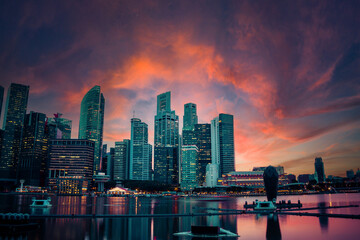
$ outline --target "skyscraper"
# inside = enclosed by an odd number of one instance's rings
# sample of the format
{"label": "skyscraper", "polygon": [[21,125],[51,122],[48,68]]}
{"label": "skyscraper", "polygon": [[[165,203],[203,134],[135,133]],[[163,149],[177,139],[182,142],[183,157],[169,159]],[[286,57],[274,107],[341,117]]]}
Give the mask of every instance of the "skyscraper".
{"label": "skyscraper", "polygon": [[211,125],[209,124],[195,124],[195,130],[194,130],[196,141],[196,145],[198,149],[197,173],[197,181],[199,185],[203,185],[205,183],[206,169],[207,165],[212,163],[211,162]]}
{"label": "skyscraper", "polygon": [[27,106],[29,90],[29,86],[18,84],[12,83],[8,90],[3,124],[4,134],[1,157],[0,166],[0,175],[4,178],[16,178],[16,171],[18,163],[21,146],[22,132]]}
{"label": "skyscraper", "polygon": [[131,132],[130,155],[130,160],[129,179],[134,180],[150,180],[151,158],[151,146],[148,142],[148,125],[137,118],[131,118]]}
{"label": "skyscraper", "polygon": [[115,142],[114,154],[113,171],[113,180],[117,182],[118,183],[122,183],[124,180],[129,179],[129,175],[130,155],[130,140],[128,139],[123,139],[125,140],[119,142]]}
{"label": "skyscraper", "polygon": [[192,191],[193,189],[197,187],[197,176],[196,178],[197,170],[197,159],[198,149],[195,145],[191,146],[189,145],[185,145],[187,146],[182,146],[182,152],[181,173],[181,189],[184,191]]}
{"label": "skyscraper", "polygon": [[233,115],[228,114],[224,114],[220,113],[218,117],[214,118],[211,122],[211,144],[212,164],[219,164],[219,171],[220,177],[222,174],[226,174],[230,172],[235,171],[234,150],[234,130]]}
{"label": "skyscraper", "polygon": [[179,153],[178,149],[179,145],[179,130],[178,117],[173,110],[170,109],[171,104],[170,99],[171,95],[170,91],[157,96],[157,114],[155,117],[154,149],[154,179],[158,181],[170,184],[177,184],[179,179],[178,174],[179,176]]}
{"label": "skyscraper", "polygon": [[19,170],[18,179],[24,179],[27,185],[41,186],[45,186],[45,173],[47,161],[49,144],[48,146],[49,135],[46,128],[45,123],[46,119],[46,115],[42,113],[32,112],[26,114],[24,126],[23,130],[22,143],[19,161],[19,165],[18,170]]}
{"label": "skyscraper", "polygon": [[[2,115],[1,116],[2,110],[3,99],[4,93],[4,87],[0,86],[0,120],[1,122],[1,117]],[[1,153],[1,148],[0,151]]]}
{"label": "skyscraper", "polygon": [[198,123],[198,119],[197,114],[196,104],[192,103],[188,103],[184,105],[184,109],[183,124],[183,130],[188,130],[188,129],[192,130],[194,129],[194,125]]}
{"label": "skyscraper", "polygon": [[79,128],[79,139],[84,139],[91,140],[95,142],[94,158],[94,175],[100,170],[101,150],[102,143],[103,139],[103,134],[104,114],[105,100],[103,95],[101,92],[100,86],[95,86],[90,90],[89,90],[82,100],[81,105],[80,119]]}
{"label": "skyscraper", "polygon": [[82,189],[83,187],[85,191],[89,187],[92,180],[93,175],[94,157],[94,152],[95,142],[88,140],[76,139],[66,140],[59,139],[55,140],[50,140],[49,161],[47,179],[48,186],[56,188],[57,184],[61,178],[79,178],[84,179]]}
{"label": "skyscraper", "polygon": [[321,183],[325,181],[325,177],[324,164],[321,157],[316,157],[315,160],[315,180],[319,183]]}
{"label": "skyscraper", "polygon": [[57,113],[56,115],[55,113],[53,118],[48,118],[47,125],[48,123],[50,135],[50,139],[71,139],[71,135],[72,121],[61,117],[62,115],[61,113]]}

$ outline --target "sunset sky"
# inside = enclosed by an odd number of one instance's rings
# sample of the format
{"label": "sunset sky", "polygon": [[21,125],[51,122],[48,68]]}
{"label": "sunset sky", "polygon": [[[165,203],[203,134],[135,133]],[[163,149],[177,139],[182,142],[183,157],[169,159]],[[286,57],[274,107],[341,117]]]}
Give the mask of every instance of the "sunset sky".
{"label": "sunset sky", "polygon": [[104,142],[111,146],[117,141],[130,137],[130,119],[134,114],[149,125],[150,143],[153,144],[154,118],[156,110],[156,95],[171,90],[172,109],[179,115],[181,128],[185,102],[197,103],[199,123],[207,123],[219,113],[229,113],[235,116],[235,158],[237,170],[250,170],[253,166],[282,165],[287,173],[314,173],[314,157],[321,156],[324,161],[326,174],[345,176],[345,170],[360,168],[360,1],[140,1],[117,1],[113,0],[91,1],[46,1],[0,1],[0,83],[7,89],[11,82],[30,85],[28,111],[44,112],[49,116],[57,112],[64,113],[63,117],[73,120],[72,138],[77,138],[81,100],[87,91],[95,85],[101,85],[106,102],[105,109]]}

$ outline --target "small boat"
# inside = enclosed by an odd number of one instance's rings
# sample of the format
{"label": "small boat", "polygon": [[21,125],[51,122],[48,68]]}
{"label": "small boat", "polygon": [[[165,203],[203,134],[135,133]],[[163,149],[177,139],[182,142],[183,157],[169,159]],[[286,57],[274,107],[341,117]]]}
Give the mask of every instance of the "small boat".
{"label": "small boat", "polygon": [[51,203],[49,202],[51,202],[51,198],[50,197],[46,199],[40,199],[32,198],[32,202],[33,201],[31,205],[30,206],[30,207],[35,208],[47,208],[52,207]]}
{"label": "small boat", "polygon": [[277,207],[273,201],[260,201],[256,200],[255,202],[254,211],[269,212],[275,212],[277,208]]}
{"label": "small boat", "polygon": [[231,237],[238,237],[240,236],[236,234],[224,229],[217,226],[191,226],[191,231],[187,232],[184,232],[174,233],[175,236],[184,236],[198,238],[209,238],[214,239],[212,238]]}
{"label": "small boat", "polygon": [[29,231],[33,230],[38,228],[39,224],[35,222],[30,222],[30,215],[28,214],[16,213],[0,213],[0,233],[4,233],[4,232],[8,234]]}

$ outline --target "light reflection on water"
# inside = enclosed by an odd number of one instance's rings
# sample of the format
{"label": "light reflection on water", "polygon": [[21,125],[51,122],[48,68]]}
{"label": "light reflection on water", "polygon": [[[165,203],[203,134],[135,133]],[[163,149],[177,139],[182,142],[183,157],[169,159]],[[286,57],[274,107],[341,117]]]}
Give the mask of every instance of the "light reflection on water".
{"label": "light reflection on water", "polygon": [[[24,237],[28,239],[49,239],[53,240],[60,239],[177,239],[172,234],[176,232],[189,231],[192,225],[205,225],[218,226],[240,235],[240,239],[357,239],[360,233],[359,220],[339,219],[324,217],[305,217],[285,215],[273,216],[248,215],[241,215],[205,216],[169,218],[141,218],[89,219],[51,219],[41,220],[41,226],[39,230],[25,234]],[[34,214],[62,214],[67,215],[76,214],[109,214],[113,215],[122,214],[147,214],[204,212],[193,207],[236,209],[242,209],[245,201],[249,203],[255,200],[255,197],[201,198],[183,198],[109,197],[90,197],[64,196],[52,197],[53,208],[49,209],[43,209],[31,210],[29,206],[33,196],[19,195],[0,195],[0,212],[18,212]],[[321,195],[281,196],[277,200],[290,200],[295,203],[300,199],[304,207],[333,206],[360,204],[360,194],[331,194]],[[314,210],[310,212],[353,214],[360,214],[360,208],[342,208],[344,209]],[[266,197],[258,197],[260,201]]]}

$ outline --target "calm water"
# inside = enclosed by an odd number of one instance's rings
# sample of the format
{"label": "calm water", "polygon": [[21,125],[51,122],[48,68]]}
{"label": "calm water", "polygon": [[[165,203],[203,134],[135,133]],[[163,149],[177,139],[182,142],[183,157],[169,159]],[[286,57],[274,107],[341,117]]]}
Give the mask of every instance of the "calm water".
{"label": "calm water", "polygon": [[[249,215],[208,216],[204,217],[155,218],[82,219],[53,219],[41,220],[40,229],[28,233],[22,238],[29,239],[118,239],[177,239],[172,233],[190,230],[191,225],[208,225],[219,226],[241,236],[237,239],[359,239],[360,233],[360,220],[310,217],[281,215],[276,217]],[[53,206],[48,212],[42,210],[34,212],[29,208],[32,196],[8,195],[0,195],[0,212],[16,212],[42,214],[145,214],[202,212],[205,210],[193,209],[195,207],[242,209],[245,201],[252,202],[255,197],[201,198],[166,198],[162,197],[156,198],[136,197],[80,197],[70,196],[52,197]],[[305,207],[315,207],[320,205],[333,206],[356,204],[360,204],[360,194],[331,194],[325,195],[281,196],[277,200],[290,200],[295,203],[299,198]],[[328,209],[327,213],[360,214],[360,208]],[[261,200],[265,200],[265,197],[256,197]]]}

